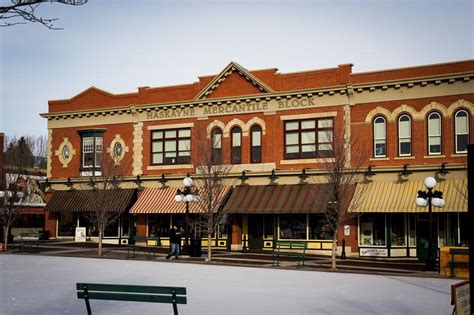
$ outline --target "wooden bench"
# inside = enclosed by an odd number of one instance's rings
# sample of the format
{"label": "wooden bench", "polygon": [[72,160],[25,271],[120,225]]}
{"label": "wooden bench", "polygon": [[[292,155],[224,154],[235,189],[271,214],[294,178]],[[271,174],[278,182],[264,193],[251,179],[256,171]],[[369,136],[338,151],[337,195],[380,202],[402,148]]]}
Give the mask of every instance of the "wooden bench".
{"label": "wooden bench", "polygon": [[454,269],[457,267],[464,267],[468,268],[469,264],[469,261],[456,261],[455,256],[469,256],[469,249],[467,248],[450,248],[449,251],[451,258],[449,265],[450,265],[450,277],[455,277],[455,273]]}
{"label": "wooden bench", "polygon": [[38,233],[20,233],[19,246],[18,251],[22,251],[23,250],[25,251],[29,249],[39,251],[39,242],[40,234]]}
{"label": "wooden bench", "polygon": [[[133,244],[128,243],[127,252],[127,258],[136,258],[136,253],[141,251],[148,256],[148,260],[156,257],[157,247],[161,246],[161,242],[160,237],[155,237],[137,236],[133,238]],[[148,245],[150,241],[156,243],[153,245]],[[137,244],[145,242],[145,246]]]}
{"label": "wooden bench", "polygon": [[173,310],[175,315],[178,314],[177,304],[187,304],[186,292],[186,288],[182,287],[143,286],[131,285],[103,284],[95,283],[77,283],[76,285],[78,298],[85,300],[88,315],[92,314],[91,308],[89,300],[106,300],[125,301],[173,304]]}
{"label": "wooden bench", "polygon": [[304,266],[305,253],[307,248],[307,242],[289,241],[275,241],[275,245],[272,253],[273,261],[272,266],[279,266],[282,257],[287,257],[298,258],[298,266]]}

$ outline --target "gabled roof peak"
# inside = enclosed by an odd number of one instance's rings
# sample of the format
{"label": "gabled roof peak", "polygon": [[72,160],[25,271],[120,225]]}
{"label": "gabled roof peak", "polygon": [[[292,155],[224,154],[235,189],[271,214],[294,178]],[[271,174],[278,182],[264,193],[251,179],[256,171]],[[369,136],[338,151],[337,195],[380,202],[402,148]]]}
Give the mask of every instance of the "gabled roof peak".
{"label": "gabled roof peak", "polygon": [[207,98],[221,83],[225,81],[228,76],[234,72],[236,72],[246,80],[255,86],[264,93],[273,93],[274,91],[270,87],[260,80],[254,75],[249,71],[237,63],[238,62],[231,61],[227,66],[206,85],[206,87],[199,92],[194,99],[196,100],[203,99]]}

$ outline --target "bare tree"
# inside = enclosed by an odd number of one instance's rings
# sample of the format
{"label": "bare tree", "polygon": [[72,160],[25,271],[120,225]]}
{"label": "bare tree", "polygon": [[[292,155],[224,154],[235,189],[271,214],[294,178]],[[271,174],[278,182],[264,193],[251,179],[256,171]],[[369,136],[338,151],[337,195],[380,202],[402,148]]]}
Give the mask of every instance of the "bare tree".
{"label": "bare tree", "polygon": [[216,154],[212,152],[211,138],[207,142],[205,137],[195,139],[196,150],[193,152],[198,152],[193,157],[193,163],[196,168],[197,177],[194,181],[199,196],[197,202],[198,213],[194,223],[206,234],[208,246],[207,251],[207,260],[209,263],[212,259],[212,235],[217,232],[219,226],[227,224],[227,213],[222,210],[222,205],[230,184],[229,174],[232,168],[232,165],[223,165],[220,158],[217,158]]}
{"label": "bare tree", "polygon": [[106,228],[118,220],[122,213],[123,204],[121,203],[119,191],[122,190],[120,186],[123,181],[123,175],[124,167],[127,163],[116,164],[113,160],[107,159],[102,170],[102,175],[94,175],[90,177],[88,182],[82,183],[79,187],[87,205],[84,205],[85,211],[84,215],[97,230],[98,234],[98,255],[103,256],[103,240]]}
{"label": "bare tree", "polygon": [[324,182],[322,192],[327,197],[328,203],[324,213],[333,233],[332,242],[331,267],[332,271],[337,269],[336,262],[338,234],[339,228],[345,223],[357,215],[347,212],[350,202],[355,206],[363,197],[363,189],[357,190],[357,195],[354,194],[356,185],[361,179],[361,168],[363,164],[368,158],[367,154],[361,150],[350,150],[357,146],[357,139],[353,137],[350,141],[348,137],[344,137],[340,129],[340,133],[334,136],[332,148],[332,155],[327,158],[323,163],[324,175]]}
{"label": "bare tree", "polygon": [[4,244],[4,250],[8,250],[8,238],[11,227],[19,215],[19,210],[28,196],[27,184],[20,182],[21,175],[26,173],[26,168],[32,163],[33,157],[31,150],[25,138],[22,137],[18,139],[14,138],[7,140],[5,153],[4,154],[4,162],[6,170],[6,184],[0,192],[0,222],[3,228]]}
{"label": "bare tree", "polygon": [[73,5],[73,6],[82,5],[88,2],[88,0],[10,0],[10,4],[0,6],[0,18],[4,22],[0,26],[6,27],[20,24],[33,23],[39,23],[49,29],[56,30],[60,30],[61,28],[54,27],[54,22],[59,19],[53,18],[44,18],[38,15],[36,11],[40,5],[46,2],[54,3],[55,2],[62,4]]}

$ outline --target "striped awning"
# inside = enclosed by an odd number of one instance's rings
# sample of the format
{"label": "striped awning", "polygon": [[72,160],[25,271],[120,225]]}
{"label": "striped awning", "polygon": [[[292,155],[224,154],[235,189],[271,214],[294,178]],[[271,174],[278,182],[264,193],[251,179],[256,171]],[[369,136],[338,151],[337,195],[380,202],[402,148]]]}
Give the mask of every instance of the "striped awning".
{"label": "striped awning", "polygon": [[58,191],[54,192],[53,196],[46,206],[45,211],[52,212],[93,212],[99,207],[104,207],[107,211],[118,212],[124,212],[129,209],[136,199],[136,189],[112,189],[110,190],[78,190]]}
{"label": "striped awning", "polygon": [[[427,191],[422,181],[407,181],[405,182],[374,182],[358,184],[349,208],[349,212],[375,212],[386,213],[393,212],[416,213],[428,212],[428,207],[424,208],[416,206],[415,201],[419,190]],[[467,180],[459,179],[461,180],[445,180],[439,181],[434,189],[443,192],[443,198],[446,204],[444,208],[431,207],[433,212],[467,212]]]}
{"label": "striped awning", "polygon": [[325,211],[329,200],[327,191],[324,184],[305,184],[301,185],[278,185],[256,186],[236,186],[228,202],[224,207],[224,211],[231,213],[315,213]]}
{"label": "striped awning", "polygon": [[[137,214],[178,213],[186,213],[186,206],[185,202],[176,202],[175,197],[177,189],[176,187],[163,187],[161,188],[147,188],[141,193],[136,202],[130,211],[130,213]],[[218,206],[212,208],[217,210],[222,203],[225,202],[230,191],[231,187],[227,186],[223,186],[216,188],[217,198],[211,198]],[[204,201],[199,202],[189,202],[189,213],[200,213],[204,212]],[[201,198],[205,198],[203,190],[199,193],[198,193]]]}

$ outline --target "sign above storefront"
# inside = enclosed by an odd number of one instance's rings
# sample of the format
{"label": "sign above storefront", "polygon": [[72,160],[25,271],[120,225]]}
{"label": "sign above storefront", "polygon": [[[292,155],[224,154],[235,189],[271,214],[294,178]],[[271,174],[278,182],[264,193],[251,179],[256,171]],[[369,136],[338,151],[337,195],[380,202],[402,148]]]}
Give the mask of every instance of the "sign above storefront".
{"label": "sign above storefront", "polygon": [[368,256],[387,257],[388,255],[388,250],[385,248],[360,248],[360,256]]}

